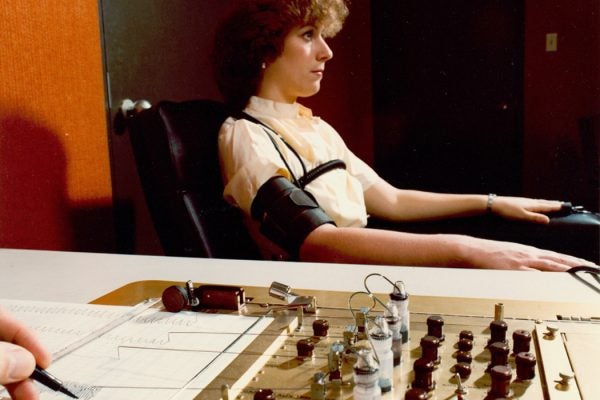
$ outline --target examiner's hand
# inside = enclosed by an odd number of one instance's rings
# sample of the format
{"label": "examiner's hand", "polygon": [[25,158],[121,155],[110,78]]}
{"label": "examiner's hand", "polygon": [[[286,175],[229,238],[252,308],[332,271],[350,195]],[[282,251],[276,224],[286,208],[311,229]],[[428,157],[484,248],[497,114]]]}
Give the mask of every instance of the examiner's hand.
{"label": "examiner's hand", "polygon": [[555,212],[560,210],[562,206],[561,201],[556,201],[542,200],[519,197],[500,196],[495,198],[491,209],[492,213],[507,219],[528,221],[531,222],[545,224],[549,223],[550,219],[545,213]]}
{"label": "examiner's hand", "polygon": [[47,367],[51,361],[51,355],[38,340],[34,332],[28,328],[5,310],[0,307],[0,384],[5,386],[13,399],[30,400],[38,399],[38,393],[34,386],[32,381],[28,379],[34,369],[36,364],[43,368]]}
{"label": "examiner's hand", "polygon": [[493,269],[520,270],[533,270],[563,272],[568,271],[571,267],[586,265],[592,266],[593,264],[587,260],[555,252],[517,243],[490,240],[468,237],[465,248],[466,259],[470,261],[470,265],[482,268]]}

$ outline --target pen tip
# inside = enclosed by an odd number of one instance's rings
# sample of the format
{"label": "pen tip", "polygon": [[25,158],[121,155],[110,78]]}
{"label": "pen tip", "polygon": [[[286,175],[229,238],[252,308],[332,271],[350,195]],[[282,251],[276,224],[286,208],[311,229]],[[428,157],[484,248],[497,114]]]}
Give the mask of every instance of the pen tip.
{"label": "pen tip", "polygon": [[60,391],[72,398],[78,399],[79,398],[67,389],[63,387]]}

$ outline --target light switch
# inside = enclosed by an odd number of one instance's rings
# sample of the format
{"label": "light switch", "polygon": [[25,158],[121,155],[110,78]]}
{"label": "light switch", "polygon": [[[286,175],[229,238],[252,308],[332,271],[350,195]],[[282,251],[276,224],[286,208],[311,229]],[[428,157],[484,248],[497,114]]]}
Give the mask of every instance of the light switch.
{"label": "light switch", "polygon": [[556,52],[557,50],[557,42],[558,38],[557,37],[557,33],[547,33],[546,36],[546,52]]}

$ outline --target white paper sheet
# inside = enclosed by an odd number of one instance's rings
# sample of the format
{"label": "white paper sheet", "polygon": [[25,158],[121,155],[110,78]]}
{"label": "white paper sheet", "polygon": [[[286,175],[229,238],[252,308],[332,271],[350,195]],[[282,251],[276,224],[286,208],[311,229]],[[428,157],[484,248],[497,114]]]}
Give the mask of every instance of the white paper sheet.
{"label": "white paper sheet", "polygon": [[[83,338],[92,337],[98,332],[108,331],[58,359],[49,367],[49,372],[61,379],[67,388],[83,399],[137,400],[192,399],[241,353],[247,345],[271,323],[271,318],[265,317],[261,318],[227,314],[209,314],[186,311],[174,314],[151,308],[134,315],[131,307],[0,300],[0,304],[36,331],[45,345],[55,354],[60,354]],[[64,394],[56,393],[39,385],[42,400],[66,398]],[[120,321],[120,325],[113,327],[115,321]]]}

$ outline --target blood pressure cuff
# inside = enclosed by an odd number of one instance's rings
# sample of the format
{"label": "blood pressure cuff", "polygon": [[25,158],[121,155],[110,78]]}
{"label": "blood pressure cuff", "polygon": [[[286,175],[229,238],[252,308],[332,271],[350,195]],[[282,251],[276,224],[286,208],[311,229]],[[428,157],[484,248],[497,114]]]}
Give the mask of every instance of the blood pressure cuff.
{"label": "blood pressure cuff", "polygon": [[282,176],[272,178],[262,185],[258,191],[251,207],[251,217],[260,222],[260,232],[269,239],[285,250],[294,257],[298,258],[299,250],[306,237],[314,230],[321,225],[328,223],[335,225],[334,221],[321,209],[312,195],[308,192],[299,188]]}

